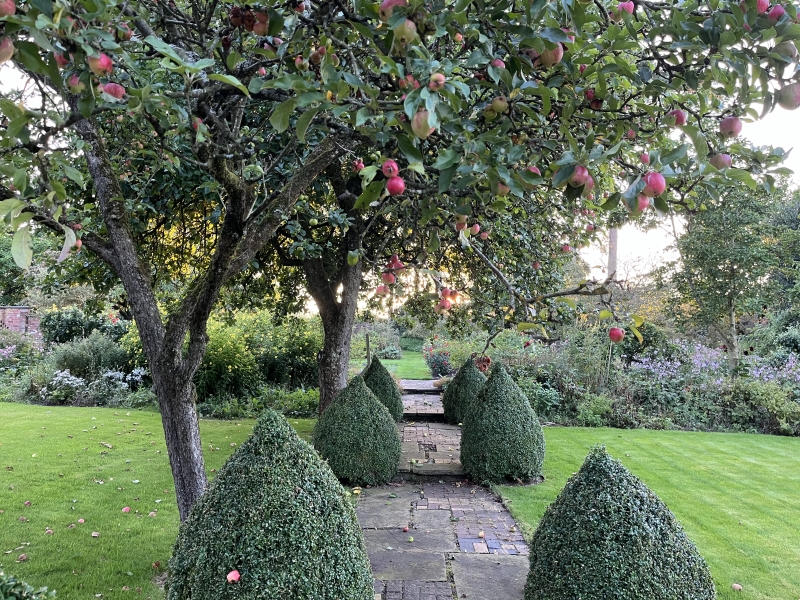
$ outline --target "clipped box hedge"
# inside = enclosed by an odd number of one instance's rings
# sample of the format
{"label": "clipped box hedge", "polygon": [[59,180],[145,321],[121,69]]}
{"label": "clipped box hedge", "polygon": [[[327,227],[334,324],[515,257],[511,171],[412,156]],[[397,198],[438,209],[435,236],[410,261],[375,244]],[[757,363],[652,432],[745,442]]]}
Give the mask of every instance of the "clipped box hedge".
{"label": "clipped box hedge", "polygon": [[377,398],[388,410],[394,420],[398,421],[402,420],[403,414],[403,409],[402,396],[400,390],[391,375],[385,367],[376,357],[372,357],[370,364],[363,374],[364,382]]}
{"label": "clipped box hedge", "polygon": [[603,448],[593,448],[579,471],[572,477],[541,519],[530,546],[530,569],[525,590],[525,600],[645,600],[710,600],[716,598],[716,591],[707,565],[674,516],[658,497],[618,461],[612,459]]}
{"label": "clipped box hedge", "polygon": [[388,410],[369,389],[361,376],[355,376],[321,415],[315,427],[313,437],[315,447],[339,479],[354,485],[380,485],[388,482],[397,471],[401,452],[400,437],[394,420]]}
{"label": "clipped box hedge", "polygon": [[545,443],[542,428],[527,398],[500,363],[496,363],[489,378],[471,405],[463,420],[461,447],[461,460],[464,470],[474,481],[498,483],[510,480],[529,480],[540,476],[545,453]]}
{"label": "clipped box hedge", "polygon": [[471,405],[486,382],[487,378],[476,366],[472,358],[468,358],[442,394],[442,402],[444,410],[444,417],[447,422],[455,424],[462,423]]}
{"label": "clipped box hedge", "polygon": [[[301,440],[282,416],[268,409],[259,420],[250,438],[243,443],[220,470],[181,527],[169,564],[166,600],[292,599],[301,600],[373,600],[373,581],[362,532],[344,490],[331,471],[309,444]],[[233,569],[240,573],[239,583],[227,583],[227,576]]]}

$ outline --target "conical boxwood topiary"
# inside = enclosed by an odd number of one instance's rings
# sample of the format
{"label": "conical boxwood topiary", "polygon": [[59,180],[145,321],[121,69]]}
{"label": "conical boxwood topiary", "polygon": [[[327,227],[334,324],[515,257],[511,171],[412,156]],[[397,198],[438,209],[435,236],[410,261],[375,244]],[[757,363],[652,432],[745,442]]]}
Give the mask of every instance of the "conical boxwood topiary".
{"label": "conical boxwood topiary", "polygon": [[545,452],[545,444],[542,428],[526,397],[501,364],[497,363],[493,368],[490,376],[465,415],[463,421],[461,447],[461,461],[465,472],[474,480],[480,482],[501,482],[508,479],[525,480],[540,476]]}
{"label": "conical boxwood topiary", "polygon": [[442,396],[445,420],[450,423],[461,423],[473,402],[486,382],[486,377],[475,365],[470,357],[462,366],[451,382],[449,383]]}
{"label": "conical boxwood topiary", "polygon": [[579,472],[571,478],[555,501],[548,507],[534,535],[530,549],[530,568],[525,591],[525,600],[573,600],[577,599],[652,600],[708,600],[716,598],[716,592],[708,567],[673,515],[660,499],[619,462],[610,458],[603,447],[591,451]]}
{"label": "conical boxwood topiary", "polygon": [[[169,564],[169,575],[166,600],[293,599],[314,600],[370,600],[374,597],[373,580],[362,534],[353,509],[338,481],[309,444],[299,438],[283,417],[272,411],[265,411],[251,435],[224,465],[182,525]],[[226,578],[233,569],[240,573],[240,582],[229,584]]]}
{"label": "conical boxwood topiary", "polygon": [[400,437],[394,421],[388,410],[369,389],[361,376],[355,376],[321,415],[314,429],[314,445],[339,479],[354,485],[380,485],[388,482],[397,471],[401,452]]}
{"label": "conical boxwood topiary", "polygon": [[376,358],[372,357],[370,364],[363,374],[364,382],[382,404],[388,409],[392,417],[396,421],[400,421],[403,416],[403,408],[402,397],[399,388],[390,374],[381,362]]}

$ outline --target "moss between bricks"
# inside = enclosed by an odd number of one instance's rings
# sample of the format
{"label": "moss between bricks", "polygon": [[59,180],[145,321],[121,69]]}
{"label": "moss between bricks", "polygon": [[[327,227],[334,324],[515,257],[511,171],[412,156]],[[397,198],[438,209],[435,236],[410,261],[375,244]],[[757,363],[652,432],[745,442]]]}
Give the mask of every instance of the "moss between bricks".
{"label": "moss between bricks", "polygon": [[571,478],[555,501],[548,507],[533,537],[530,549],[530,568],[525,591],[525,600],[568,600],[597,598],[619,600],[710,600],[716,598],[716,591],[707,565],[670,511],[658,497],[618,461],[611,459],[603,448],[594,448],[579,471]]}
{"label": "moss between bricks", "polygon": [[339,479],[354,485],[380,485],[388,482],[397,471],[401,452],[400,437],[394,421],[388,410],[369,389],[361,376],[355,376],[322,414],[314,429],[314,445]]}
{"label": "moss between bricks", "polygon": [[[362,532],[344,490],[310,445],[300,439],[284,418],[269,409],[260,419],[251,436],[229,459],[181,526],[169,565],[167,600],[291,599],[310,600],[373,600],[373,581]],[[242,576],[238,584],[227,584],[226,575],[235,568]]]}
{"label": "moss between bricks", "polygon": [[397,385],[391,375],[388,371],[377,358],[373,357],[369,366],[363,374],[364,382],[382,404],[388,409],[392,417],[396,421],[400,421],[403,416],[403,406],[401,393]]}
{"label": "moss between bricks", "polygon": [[500,483],[506,480],[527,480],[540,476],[545,452],[545,444],[542,428],[526,397],[500,363],[496,363],[487,382],[481,390],[463,420],[461,448],[461,460],[464,470],[474,481]]}
{"label": "moss between bricks", "polygon": [[442,396],[442,402],[444,409],[444,417],[447,422],[455,424],[462,423],[471,405],[486,382],[486,377],[475,365],[470,357],[459,370],[453,380],[449,383]]}

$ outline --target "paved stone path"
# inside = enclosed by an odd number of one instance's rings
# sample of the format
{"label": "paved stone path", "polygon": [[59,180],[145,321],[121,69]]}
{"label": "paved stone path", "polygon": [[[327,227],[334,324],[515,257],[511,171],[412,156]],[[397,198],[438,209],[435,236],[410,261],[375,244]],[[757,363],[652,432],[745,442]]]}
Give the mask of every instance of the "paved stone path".
{"label": "paved stone path", "polygon": [[[460,427],[418,420],[397,424],[403,441],[399,477],[414,478],[415,482],[404,481],[361,490],[356,510],[365,538],[375,581],[375,600],[522,600],[528,568],[528,548],[514,519],[498,499],[488,490],[463,479],[460,461]],[[422,382],[414,382],[416,390],[423,388]]]}

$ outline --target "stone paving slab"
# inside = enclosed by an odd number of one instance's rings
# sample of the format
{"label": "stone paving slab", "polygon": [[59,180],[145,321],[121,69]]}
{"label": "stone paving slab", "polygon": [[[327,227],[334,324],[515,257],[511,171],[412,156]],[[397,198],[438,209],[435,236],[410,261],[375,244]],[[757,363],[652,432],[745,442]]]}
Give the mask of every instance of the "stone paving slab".
{"label": "stone paving slab", "polygon": [[422,551],[374,550],[367,547],[369,558],[374,578],[383,581],[447,581],[445,557],[445,553],[433,551]]}
{"label": "stone paving slab", "polygon": [[360,526],[364,529],[371,529],[392,528],[399,529],[409,525],[411,517],[410,512],[410,502],[396,501],[389,501],[366,503],[361,499],[356,507],[356,513]]}
{"label": "stone paving slab", "polygon": [[423,392],[431,392],[440,393],[441,390],[433,385],[436,380],[431,379],[429,380],[417,380],[401,379],[399,383],[402,390],[406,393],[413,393],[418,391]]}
{"label": "stone paving slab", "polygon": [[529,567],[527,557],[458,554],[450,563],[452,570],[458,599],[473,600],[523,600],[525,584]]}
{"label": "stone paving slab", "polygon": [[[393,529],[363,530],[368,550],[387,550],[392,549],[404,552],[432,551],[445,552],[457,552],[454,527],[443,530],[411,530],[404,532],[398,528]],[[410,543],[408,539],[414,539]]]}
{"label": "stone paving slab", "polygon": [[382,590],[386,595],[376,595],[376,600],[452,600],[452,590],[450,582],[404,581],[389,581],[387,582],[377,582],[383,585]]}

